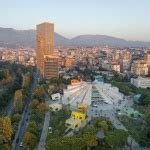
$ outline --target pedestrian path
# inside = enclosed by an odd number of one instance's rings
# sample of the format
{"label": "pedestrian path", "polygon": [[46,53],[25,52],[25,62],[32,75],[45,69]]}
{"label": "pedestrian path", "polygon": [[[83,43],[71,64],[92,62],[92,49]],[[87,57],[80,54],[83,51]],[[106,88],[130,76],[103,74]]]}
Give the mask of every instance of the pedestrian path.
{"label": "pedestrian path", "polygon": [[38,146],[38,150],[45,150],[45,142],[47,137],[49,124],[50,120],[50,112],[49,111],[45,113],[45,118],[43,128],[40,139]]}

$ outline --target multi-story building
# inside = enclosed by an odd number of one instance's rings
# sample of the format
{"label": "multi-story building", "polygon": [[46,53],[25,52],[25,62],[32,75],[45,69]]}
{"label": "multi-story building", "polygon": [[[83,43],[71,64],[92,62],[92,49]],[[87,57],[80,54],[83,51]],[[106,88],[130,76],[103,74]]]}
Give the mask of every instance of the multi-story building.
{"label": "multi-story building", "polygon": [[106,69],[107,70],[111,70],[111,66],[108,60],[104,60],[102,64],[102,68]]}
{"label": "multi-story building", "polygon": [[131,78],[131,81],[130,81],[132,85],[133,85],[139,88],[146,88],[150,87],[150,78],[147,78],[139,77],[137,78]]}
{"label": "multi-story building", "polygon": [[59,64],[58,57],[57,56],[49,55],[45,55],[44,58],[44,78],[49,79],[55,77],[57,77],[58,78],[59,76],[58,71],[59,73],[58,64],[59,66],[58,62]]}
{"label": "multi-story building", "polygon": [[47,79],[49,79],[53,77],[58,77],[58,72],[59,74],[58,67],[58,57],[55,55],[54,50],[54,24],[50,23],[44,23],[37,25],[37,45],[36,49],[37,57],[37,68],[40,72],[43,77]]}
{"label": "multi-story building", "polygon": [[71,69],[73,66],[73,60],[72,56],[67,56],[66,59],[65,66],[67,69]]}
{"label": "multi-story building", "polygon": [[23,52],[19,52],[18,59],[19,62],[21,63],[25,63],[25,54]]}
{"label": "multi-story building", "polygon": [[131,69],[131,73],[132,73],[139,76],[143,76],[148,75],[148,67],[147,63],[144,62],[146,61],[140,60],[136,60],[138,61],[134,61],[132,64]]}
{"label": "multi-story building", "polygon": [[117,72],[120,73],[120,65],[115,63],[113,64],[112,65],[112,70]]}
{"label": "multi-story building", "polygon": [[144,61],[147,63],[148,67],[148,73],[150,76],[150,54],[146,54],[144,57]]}
{"label": "multi-story building", "polygon": [[116,62],[119,62],[120,56],[120,52],[119,51],[115,51],[112,56],[112,60]]}
{"label": "multi-story building", "polygon": [[129,70],[130,68],[132,57],[131,53],[128,51],[126,51],[122,53],[122,56],[120,61],[121,63],[121,68],[122,72]]}

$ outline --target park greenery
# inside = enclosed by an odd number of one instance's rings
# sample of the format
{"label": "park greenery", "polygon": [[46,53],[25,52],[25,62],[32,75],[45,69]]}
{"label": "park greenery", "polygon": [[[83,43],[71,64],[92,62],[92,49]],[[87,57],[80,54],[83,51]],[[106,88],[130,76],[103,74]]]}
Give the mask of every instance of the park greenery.
{"label": "park greenery", "polygon": [[[46,111],[49,111],[49,106],[45,103],[45,99],[49,99],[48,89],[49,85],[53,86],[53,89],[50,89],[51,93],[54,92],[58,91],[58,92],[66,86],[67,82],[65,79],[56,79],[54,78],[47,81],[43,80],[39,82],[39,84],[35,89],[32,94],[32,100],[30,104],[31,114],[31,115],[28,126],[26,130],[25,134],[23,138],[23,147],[27,149],[32,149],[36,148],[41,135],[44,120]],[[59,132],[59,133],[62,132],[61,127],[64,127],[64,124],[62,124],[65,120],[66,118],[63,116],[67,115],[68,118],[69,116],[65,113],[67,113],[66,109],[62,109],[63,112],[61,116],[57,115],[60,117],[59,119],[56,117],[51,117],[52,122],[53,122],[59,126],[60,127],[54,126],[54,130],[56,127],[56,133]],[[59,124],[55,122],[61,121],[61,123]],[[28,76],[30,75],[26,74],[27,77],[24,78],[26,78],[30,77]],[[24,79],[27,81],[28,81],[28,79]],[[58,120],[55,119],[57,118]],[[58,114],[54,114],[56,115]],[[70,116],[70,113],[69,114]]]}
{"label": "park greenery", "polygon": [[0,150],[3,149],[1,150],[6,149],[6,150],[9,149],[7,150],[11,149],[11,140],[13,132],[13,127],[12,129],[11,121],[10,117],[0,117]]}
{"label": "park greenery", "polygon": [[[11,149],[11,144],[13,140],[18,129],[19,122],[20,122],[23,110],[27,102],[28,96],[29,90],[30,92],[32,82],[31,81],[33,78],[33,73],[35,70],[33,67],[29,66],[30,67],[25,67],[25,66],[13,63],[4,62],[0,62],[1,67],[0,72],[0,111],[1,117],[0,122],[1,120],[0,126],[1,124],[0,131],[1,138],[0,143],[0,148],[8,150]],[[12,110],[9,115],[7,113],[7,112],[10,108],[10,106]],[[7,115],[10,117],[4,117],[7,116]],[[6,136],[6,135],[10,137],[6,137]]]}
{"label": "park greenery", "polygon": [[41,133],[43,126],[43,125],[45,114],[49,109],[49,106],[45,103],[45,99],[46,93],[43,85],[39,84],[33,92],[32,95],[32,100],[30,104],[31,114],[31,115],[28,126],[27,127],[25,134],[23,138],[23,146],[26,150],[27,149],[31,150],[37,147],[38,142],[40,138]]}
{"label": "park greenery", "polygon": [[113,86],[117,86],[119,88],[120,92],[124,93],[124,94],[132,97],[132,96],[137,94],[141,94],[141,96],[139,100],[139,103],[135,103],[133,107],[134,107],[134,109],[139,111],[142,115],[144,117],[134,120],[136,119],[125,117],[127,116],[121,116],[119,117],[120,121],[124,124],[129,131],[129,132],[133,137],[141,146],[146,147],[150,147],[150,110],[149,108],[150,104],[150,94],[149,89],[144,89],[135,87],[130,84],[128,79],[125,75],[124,78],[122,75],[116,74],[115,74],[113,78],[107,82],[110,82]]}
{"label": "park greenery", "polygon": [[124,148],[124,147],[127,143],[128,133],[123,130],[119,129],[115,129],[109,120],[105,118],[100,118],[102,119],[97,118],[93,118],[91,122],[92,122],[92,124],[96,130],[97,133],[100,132],[104,133],[104,136],[102,137],[97,137],[98,145],[93,149],[109,149]]}
{"label": "park greenery", "polygon": [[[9,102],[14,98],[14,94],[17,90],[21,90],[24,86],[23,83],[25,84],[32,83],[27,78],[26,76],[28,76],[30,71],[30,79],[32,76],[32,74],[35,69],[32,67],[25,67],[25,66],[13,63],[4,62],[0,62],[1,67],[0,70],[0,114],[3,114]],[[25,79],[24,77],[25,75]]]}
{"label": "park greenery", "polygon": [[[114,128],[109,120],[105,118],[100,118],[102,119],[97,118],[93,118],[89,124],[84,128],[79,131],[81,132],[76,132],[75,131],[74,136],[70,137],[64,136],[66,135],[65,130],[65,121],[70,115],[70,110],[65,107],[66,108],[58,112],[52,112],[51,115],[51,122],[50,122],[52,129],[52,133],[49,133],[48,138],[47,136],[46,149],[48,150],[50,149],[55,150],[59,149],[70,150],[83,150],[89,148],[91,148],[95,150],[98,149],[115,149],[119,147],[121,148],[125,146],[127,142],[128,133],[123,130],[116,129]],[[104,133],[104,137],[100,138],[96,136],[98,132],[102,132]]]}
{"label": "park greenery", "polygon": [[106,80],[114,86],[118,87],[120,92],[121,92],[128,96],[132,96],[137,94],[141,94],[142,95],[141,100],[141,105],[147,106],[150,105],[150,94],[149,89],[144,89],[135,87],[132,85],[131,85],[127,76],[123,76],[119,74],[115,73],[114,75],[115,76],[111,78],[113,79],[108,80]]}
{"label": "park greenery", "polygon": [[150,111],[149,107],[141,105],[134,105],[134,109],[138,110],[142,115],[142,118],[139,118],[135,120],[136,119],[125,117],[127,116],[120,116],[119,118],[122,123],[126,126],[130,133],[136,140],[141,146],[146,147],[150,147],[150,141],[149,143],[150,139]]}

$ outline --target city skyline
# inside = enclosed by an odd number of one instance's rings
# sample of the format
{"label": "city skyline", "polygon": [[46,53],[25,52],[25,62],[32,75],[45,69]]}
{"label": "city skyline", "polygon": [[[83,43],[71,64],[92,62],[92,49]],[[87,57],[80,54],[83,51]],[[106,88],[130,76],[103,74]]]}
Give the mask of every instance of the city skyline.
{"label": "city skyline", "polygon": [[149,13],[150,15],[150,10],[148,9],[150,2],[147,0],[142,1],[138,0],[134,0],[131,2],[128,0],[124,2],[120,2],[119,0],[110,1],[106,0],[106,1],[102,0],[98,1],[99,0],[89,1],[90,0],[80,2],[79,0],[75,1],[71,1],[66,0],[62,1],[46,0],[42,3],[38,0],[37,1],[33,0],[31,2],[28,0],[24,1],[24,0],[20,2],[16,0],[13,1],[13,3],[7,0],[1,2],[1,12],[0,16],[1,20],[0,27],[14,28],[22,30],[31,29],[35,29],[37,24],[41,22],[51,22],[55,23],[55,31],[59,33],[68,38],[74,37],[78,35],[87,34],[96,34],[107,35],[125,39],[128,40],[135,40],[150,41],[150,29],[149,31],[150,22],[147,18]]}

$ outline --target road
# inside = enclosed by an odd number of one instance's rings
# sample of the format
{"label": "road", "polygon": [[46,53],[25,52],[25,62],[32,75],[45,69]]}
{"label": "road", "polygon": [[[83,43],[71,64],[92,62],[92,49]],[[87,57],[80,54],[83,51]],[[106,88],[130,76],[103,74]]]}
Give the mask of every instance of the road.
{"label": "road", "polygon": [[49,111],[45,113],[45,118],[43,128],[40,139],[38,146],[38,150],[45,150],[45,142],[47,137],[49,124],[50,120],[50,112]]}
{"label": "road", "polygon": [[[87,114],[88,116],[95,117],[104,117],[109,118],[109,119],[113,125],[116,129],[121,129],[125,131],[128,131],[124,125],[117,119],[116,112],[118,111],[115,111],[119,109],[123,112],[126,109],[130,109],[132,107],[133,103],[134,102],[130,99],[131,100],[124,99],[119,102],[119,101],[116,103],[106,104],[104,100],[103,102],[102,100],[98,98],[96,101],[97,105],[97,107],[90,106],[89,110]],[[139,150],[140,148],[138,143],[129,135],[128,140],[128,142],[131,146],[133,150]],[[99,94],[103,95],[102,90],[101,93],[97,87],[96,88]],[[92,97],[91,99],[93,99]]]}
{"label": "road", "polygon": [[33,83],[31,87],[31,89],[28,95],[29,95],[27,100],[26,101],[25,106],[23,111],[21,120],[20,120],[17,132],[16,132],[14,140],[12,146],[12,150],[21,150],[21,149],[20,145],[23,139],[24,134],[28,124],[30,117],[31,113],[31,109],[30,109],[29,105],[32,99],[32,94],[35,89],[37,85],[37,76],[38,75],[34,74],[34,79]]}

